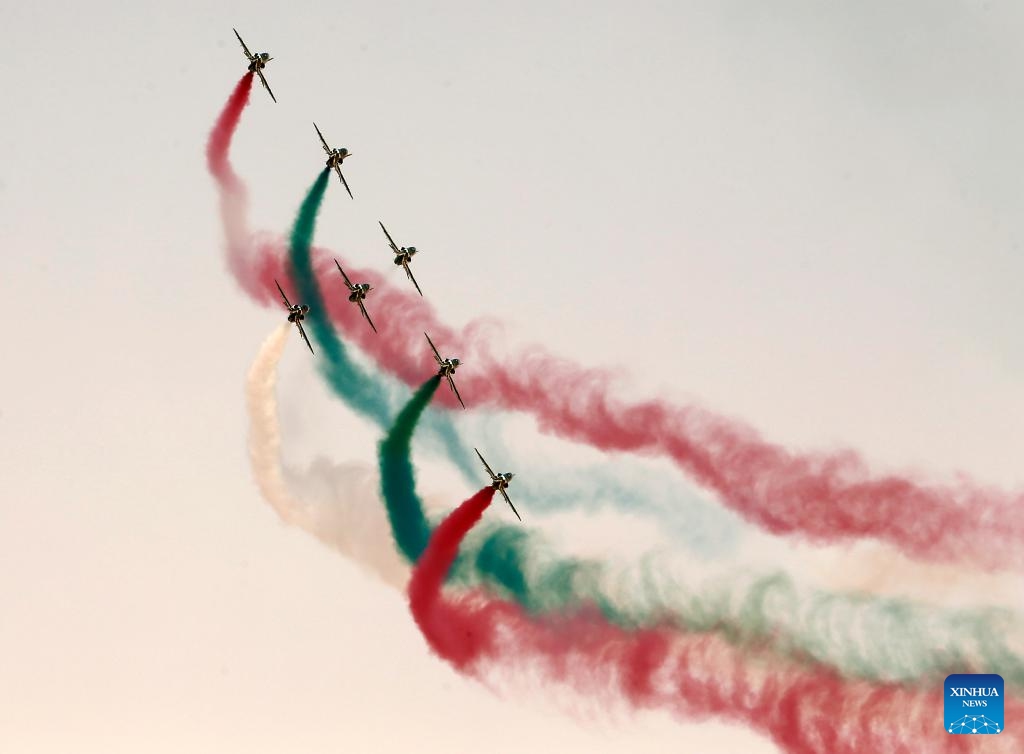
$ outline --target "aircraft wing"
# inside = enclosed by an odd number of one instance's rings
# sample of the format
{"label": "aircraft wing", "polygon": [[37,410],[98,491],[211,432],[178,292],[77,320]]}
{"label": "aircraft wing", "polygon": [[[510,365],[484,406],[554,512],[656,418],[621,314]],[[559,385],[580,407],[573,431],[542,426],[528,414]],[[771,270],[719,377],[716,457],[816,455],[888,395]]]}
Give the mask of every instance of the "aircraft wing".
{"label": "aircraft wing", "polygon": [[360,300],[357,302],[362,313],[362,314],[367,320],[371,327],[376,334],[377,330],[365,307],[363,302]]}
{"label": "aircraft wing", "polygon": [[464,403],[458,391],[453,378],[450,374],[447,378],[449,384],[456,397],[464,409],[466,408]]}
{"label": "aircraft wing", "polygon": [[336,265],[339,271],[343,278],[346,285],[350,291],[354,291],[354,287],[345,273],[341,267],[339,262],[335,258]]}
{"label": "aircraft wing", "polygon": [[429,337],[425,332],[424,334],[429,343],[438,364],[442,363],[442,360],[436,348]]}
{"label": "aircraft wing", "polygon": [[520,522],[522,521],[521,517],[515,507],[512,503],[508,495],[504,489],[500,489],[499,491],[505,500],[511,508],[517,517]]}
{"label": "aircraft wing", "polygon": [[478,449],[474,448],[474,450],[483,464],[488,473],[492,479],[496,479],[496,475],[481,454]]}
{"label": "aircraft wing", "polygon": [[401,253],[399,249],[384,226],[383,226],[382,222],[378,221],[380,226],[382,230],[386,236],[390,246],[395,254]]}
{"label": "aircraft wing", "polygon": [[339,167],[341,166],[335,165],[335,170],[338,176],[345,188],[351,199],[355,199],[354,198],[345,178],[344,177]]}
{"label": "aircraft wing", "polygon": [[291,309],[291,305],[279,283],[275,279],[275,283],[287,308]]}
{"label": "aircraft wing", "polygon": [[258,70],[256,72],[263,86],[268,92],[274,102],[277,103],[276,98],[270,88],[266,80],[262,71]]}
{"label": "aircraft wing", "polygon": [[250,52],[242,39],[238,33],[237,30],[233,29],[234,32],[243,49],[244,53],[249,61],[253,61],[253,56]]}
{"label": "aircraft wing", "polygon": [[300,321],[296,321],[295,323],[297,326],[301,336],[306,343],[312,353],[314,353],[313,349],[308,338]]}
{"label": "aircraft wing", "polygon": [[412,273],[407,261],[402,265],[406,272],[408,277],[413,283],[416,289],[422,297],[423,296],[422,291],[418,285]]}
{"label": "aircraft wing", "polygon": [[322,134],[317,126],[314,121],[314,127],[317,132],[324,149],[327,154],[330,155],[331,151]]}

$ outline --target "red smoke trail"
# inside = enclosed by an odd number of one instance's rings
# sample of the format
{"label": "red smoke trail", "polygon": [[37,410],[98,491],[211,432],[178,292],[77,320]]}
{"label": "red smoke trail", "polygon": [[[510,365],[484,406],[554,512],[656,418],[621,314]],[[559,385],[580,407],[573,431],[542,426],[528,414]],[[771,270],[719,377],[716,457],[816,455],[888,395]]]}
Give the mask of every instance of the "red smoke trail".
{"label": "red smoke trail", "polygon": [[253,81],[253,73],[249,72],[240,79],[224,107],[211,132],[206,149],[208,169],[218,182],[223,190],[245,194],[244,185],[232,169],[228,159],[228,153],[234,133],[240,121],[243,109],[248,105]]}
{"label": "red smoke trail", "polygon": [[274,288],[261,288],[261,281],[266,279],[269,268],[278,266],[272,260],[286,249],[282,241],[254,236],[249,228],[247,219],[248,199],[245,185],[233,170],[229,158],[231,143],[241,119],[242,112],[249,103],[254,74],[249,72],[240,79],[217,119],[208,139],[206,153],[208,170],[215,179],[219,193],[221,217],[226,236],[229,266],[235,279],[252,298],[265,303],[275,300],[270,292]]}
{"label": "red smoke trail", "polygon": [[[415,388],[434,367],[420,335],[426,329],[445,352],[462,357],[471,367],[459,372],[459,386],[471,407],[488,406],[534,414],[541,429],[606,450],[668,456],[695,481],[716,493],[726,505],[748,520],[778,535],[797,534],[826,544],[865,536],[887,541],[914,558],[968,563],[987,569],[1024,567],[1024,518],[1018,515],[1024,496],[983,488],[967,480],[954,487],[930,486],[907,476],[872,476],[864,461],[854,452],[798,455],[763,440],[753,429],[694,406],[674,406],[661,400],[628,404],[611,397],[611,375],[607,371],[584,368],[534,347],[501,359],[489,350],[488,336],[495,327],[486,320],[477,320],[458,332],[440,322],[431,306],[401,280],[388,284],[380,274],[345,264],[351,275],[374,285],[373,304],[388,316],[378,317],[379,336],[370,331],[345,296],[327,294],[328,315],[349,340],[374,357],[382,367]],[[241,286],[256,301],[277,305],[274,281],[291,278],[284,261],[288,246],[283,238],[253,235],[247,227],[245,190],[227,161],[231,137],[247,101],[253,78],[247,75],[239,82],[211,134],[207,152],[210,169],[220,190],[231,270]],[[317,277],[340,285],[329,250],[312,249]],[[455,397],[443,390],[434,400],[454,408]]]}
{"label": "red smoke trail", "polygon": [[[388,314],[378,319],[379,335],[372,333],[343,295],[326,299],[330,317],[347,338],[374,357],[382,368],[415,387],[433,367],[420,331],[426,330],[441,349],[473,366],[459,373],[459,388],[471,407],[488,406],[534,414],[541,429],[609,451],[667,455],[696,482],[714,491],[726,505],[750,521],[777,535],[801,535],[825,544],[867,536],[889,542],[914,558],[962,562],[989,569],[1019,569],[1024,567],[1024,519],[1018,513],[1024,503],[1024,495],[983,488],[965,479],[955,486],[930,485],[904,475],[873,476],[864,461],[853,451],[824,454],[797,454],[763,440],[752,428],[694,406],[676,406],[656,400],[628,404],[611,396],[611,374],[604,370],[586,369],[534,347],[500,359],[489,349],[488,336],[498,327],[490,320],[475,320],[460,332],[447,327],[423,298],[386,281],[380,274],[344,263],[353,275],[374,285],[374,305]],[[285,273],[280,260],[284,245],[269,245],[262,248],[262,290],[272,289],[272,277]],[[313,250],[318,275],[336,276],[329,251]],[[454,396],[442,390],[434,400],[455,407]]]}
{"label": "red smoke trail", "polygon": [[[494,489],[484,488],[457,508],[437,527],[408,584],[411,613],[433,650],[461,672],[477,673],[486,662],[529,660],[532,669],[538,660],[548,676],[592,695],[616,692],[636,708],[667,708],[690,723],[715,716],[744,723],[771,737],[782,749],[799,754],[918,753],[940,754],[963,751],[1024,752],[1024,737],[1015,729],[974,742],[967,736],[948,735],[943,728],[943,692],[940,688],[924,692],[907,690],[897,686],[844,681],[833,673],[777,658],[759,649],[744,651],[711,634],[686,634],[662,628],[631,633],[602,621],[596,612],[532,620],[517,605],[489,598],[480,590],[447,597],[442,593],[444,579],[466,534],[479,520],[493,498]],[[1024,704],[1006,699],[1007,718],[1020,719]]]}

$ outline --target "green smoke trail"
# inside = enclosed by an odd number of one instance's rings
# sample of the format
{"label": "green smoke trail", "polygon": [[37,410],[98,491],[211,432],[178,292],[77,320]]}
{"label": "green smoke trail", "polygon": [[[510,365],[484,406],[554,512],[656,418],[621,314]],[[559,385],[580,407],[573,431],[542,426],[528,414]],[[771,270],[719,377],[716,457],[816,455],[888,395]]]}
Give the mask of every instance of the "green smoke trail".
{"label": "green smoke trail", "polygon": [[[309,304],[310,310],[306,318],[311,333],[320,350],[318,365],[329,386],[357,412],[373,421],[383,429],[391,425],[400,400],[408,393],[403,385],[391,390],[385,381],[369,374],[350,358],[348,351],[331,322],[312,260],[312,244],[317,218],[330,178],[330,169],[324,169],[319,175],[302,202],[290,236],[289,257],[299,302]],[[467,450],[447,417],[436,414],[427,422],[431,438],[442,446],[465,476],[472,472]]]}
{"label": "green smoke trail", "polygon": [[[689,589],[667,574],[667,567],[652,557],[633,573],[614,573],[602,562],[555,557],[543,541],[519,527],[489,526],[472,536],[455,570],[455,578],[464,583],[485,583],[534,612],[557,612],[595,603],[609,620],[626,627],[650,625],[667,619],[687,630],[718,631],[735,643],[772,643],[776,650],[831,665],[845,674],[869,679],[932,682],[953,671],[997,672],[1013,685],[1024,686],[1024,663],[1005,638],[1016,625],[1009,610],[958,611],[940,610],[902,600],[803,591],[783,572],[729,578],[703,588]],[[311,261],[311,241],[330,174],[322,172],[302,203],[291,237],[290,254],[299,300],[310,305],[309,327],[327,362],[322,367],[330,386],[358,411],[385,427],[390,421],[392,400],[383,382],[373,378],[351,361],[345,347],[330,324]],[[404,555],[414,561],[424,548],[431,529],[416,491],[411,459],[411,442],[417,423],[438,385],[433,379],[418,390],[399,416],[381,447],[382,485],[394,534]]]}
{"label": "green smoke trail", "polygon": [[[414,466],[411,457],[412,438],[418,423],[440,384],[441,378],[435,375],[419,388],[398,415],[390,430],[379,446],[382,492],[396,545],[409,563],[415,563],[426,548],[433,529],[416,490]],[[462,556],[457,560],[453,571],[461,581],[472,581],[474,570],[531,610],[542,611],[547,608],[564,609],[579,601],[575,597],[581,572],[592,570],[593,565],[570,562],[565,562],[545,574],[542,589],[528,584],[524,577],[525,558],[527,551],[524,532],[521,528],[501,527],[489,533],[470,563]],[[616,613],[615,617],[622,621],[626,619]]]}
{"label": "green smoke trail", "polygon": [[414,469],[411,458],[411,442],[416,425],[440,384],[441,377],[436,375],[416,390],[411,399],[399,413],[391,429],[379,445],[382,493],[385,500],[393,535],[399,550],[410,563],[416,562],[426,547],[432,530],[416,492]]}
{"label": "green smoke trail", "polygon": [[[757,574],[737,571],[696,586],[686,586],[686,574],[674,574],[671,559],[652,555],[632,570],[616,570],[601,561],[558,557],[541,538],[520,526],[489,524],[470,534],[453,569],[451,579],[466,585],[482,584],[536,614],[566,612],[585,605],[595,605],[610,622],[631,629],[669,623],[687,631],[714,632],[741,646],[771,646],[777,653],[829,665],[845,675],[875,681],[934,684],[951,672],[999,672],[1009,683],[1024,687],[1024,661],[1008,645],[1008,636],[1021,628],[1011,610],[949,610],[893,598],[802,589],[783,571]],[[441,382],[435,376],[418,389],[378,447],[382,489],[394,538],[405,559],[415,563],[426,547],[433,528],[417,493],[410,446],[419,420]]]}
{"label": "green smoke trail", "polygon": [[311,307],[307,317],[311,332],[326,359],[321,362],[321,371],[330,385],[337,390],[344,390],[353,408],[383,426],[390,422],[389,397],[382,384],[374,380],[350,359],[346,348],[335,332],[328,316],[325,302],[318,284],[312,262],[311,247],[317,216],[330,178],[330,169],[324,169],[318,176],[302,203],[290,237],[289,257],[299,300]]}
{"label": "green smoke trail", "polygon": [[[312,260],[312,244],[317,216],[329,182],[329,170],[323,170],[303,200],[290,237],[289,255],[298,301],[311,307],[306,319],[311,334],[318,347],[317,363],[330,388],[355,411],[385,429],[389,427],[409,392],[404,385],[393,385],[378,375],[370,374],[353,361],[331,322]],[[661,500],[663,505],[673,505],[676,511],[686,510],[689,522],[698,521],[700,525],[680,530],[676,535],[689,547],[710,555],[733,546],[736,538],[730,517],[717,508],[666,485],[655,485],[648,479],[641,490],[620,478],[604,466],[583,471],[551,473],[535,472],[532,488],[528,479],[518,488],[521,498],[549,509],[579,504],[597,496],[597,491],[627,508],[640,508],[645,501]],[[466,480],[475,478],[479,473],[471,453],[448,415],[429,411],[422,425],[429,443],[441,447]]]}

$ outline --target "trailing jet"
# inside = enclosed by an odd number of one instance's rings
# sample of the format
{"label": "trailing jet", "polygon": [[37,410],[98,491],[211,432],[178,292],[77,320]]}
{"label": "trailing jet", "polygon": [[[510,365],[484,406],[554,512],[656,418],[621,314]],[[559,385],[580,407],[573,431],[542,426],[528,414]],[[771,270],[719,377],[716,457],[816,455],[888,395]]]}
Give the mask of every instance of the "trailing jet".
{"label": "trailing jet", "polygon": [[279,283],[275,280],[277,286],[285,305],[288,310],[288,321],[296,325],[300,334],[313,354],[313,350],[301,323],[309,311],[309,305],[291,305]]}
{"label": "trailing jet", "polygon": [[255,55],[251,53],[238,33],[234,28],[233,30],[243,49],[245,55],[249,61],[248,70],[256,74],[272,99],[276,104],[276,99],[267,82],[262,71],[268,62],[273,59],[268,53],[262,52]]}
{"label": "trailing jet", "polygon": [[523,521],[512,503],[506,491],[514,475],[510,472],[496,474],[491,468],[478,450],[473,448],[480,459],[491,478],[491,487],[499,492],[511,508],[519,520]]}
{"label": "trailing jet", "polygon": [[446,378],[451,389],[462,406],[465,410],[465,405],[462,400],[456,387],[453,378],[454,373],[461,363],[458,358],[446,358],[442,359],[436,348],[426,333],[424,333],[432,350],[436,361],[439,366],[438,375]]}
{"label": "trailing jet", "polygon": [[423,295],[421,290],[411,272],[409,265],[417,251],[416,247],[398,247],[393,240],[383,224],[379,220],[379,224],[382,229],[395,256],[393,264],[403,267],[408,277],[413,283],[420,295]]}
{"label": "trailing jet", "polygon": [[345,273],[336,259],[335,259],[337,267],[350,293],[348,300],[357,304],[363,315],[376,334],[377,331],[364,305],[364,302],[368,292],[373,289],[369,283],[361,283],[353,284]]}
{"label": "trailing jet", "polygon": [[326,163],[326,167],[334,169],[350,197],[354,199],[351,191],[339,167],[347,157],[352,155],[346,148],[337,148],[331,149],[326,142],[321,132],[314,122],[314,126],[321,141],[324,150],[328,156]]}

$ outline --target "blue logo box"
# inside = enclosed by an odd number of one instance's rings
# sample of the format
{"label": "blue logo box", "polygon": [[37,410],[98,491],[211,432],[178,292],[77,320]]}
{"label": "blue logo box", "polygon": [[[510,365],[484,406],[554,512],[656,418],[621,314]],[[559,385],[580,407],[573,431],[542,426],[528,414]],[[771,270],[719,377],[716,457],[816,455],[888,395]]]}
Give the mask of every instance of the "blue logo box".
{"label": "blue logo box", "polygon": [[954,674],[947,677],[944,684],[944,719],[946,731],[951,734],[976,735],[1001,733],[1005,727],[1004,700],[1004,682],[1002,676],[995,674]]}

